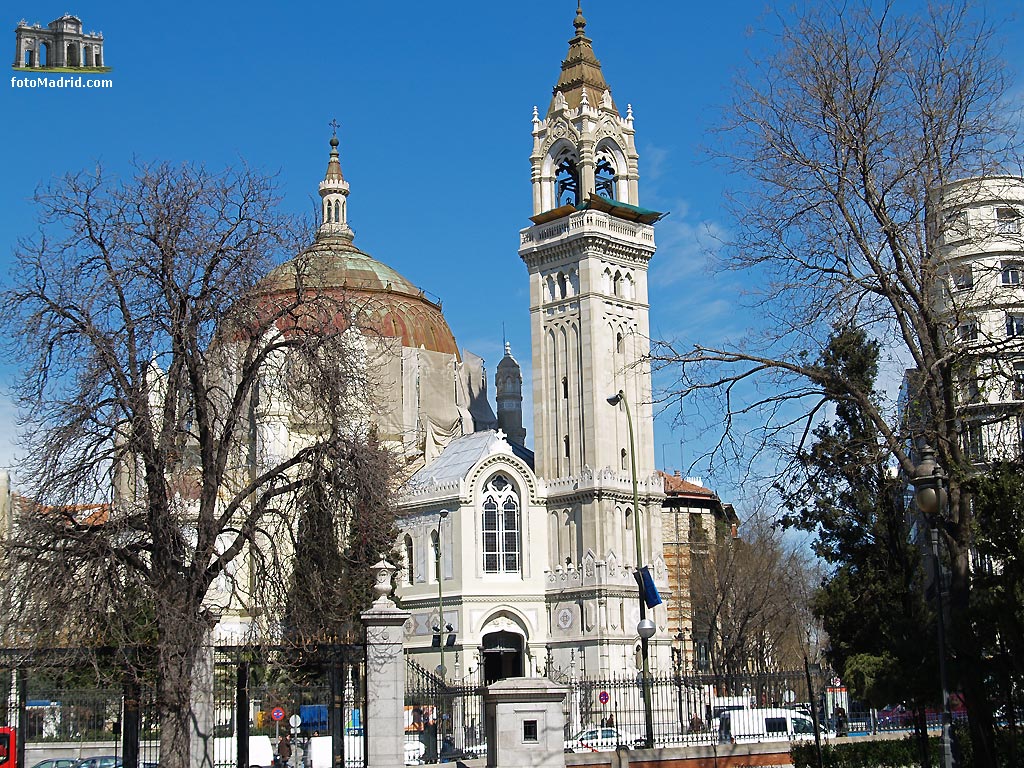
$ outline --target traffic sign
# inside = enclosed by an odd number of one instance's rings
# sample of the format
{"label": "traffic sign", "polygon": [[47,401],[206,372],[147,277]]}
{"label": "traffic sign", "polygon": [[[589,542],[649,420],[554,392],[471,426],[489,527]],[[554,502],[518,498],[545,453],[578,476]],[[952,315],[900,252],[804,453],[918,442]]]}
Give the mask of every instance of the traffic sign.
{"label": "traffic sign", "polygon": [[302,719],[300,715],[296,713],[297,714],[292,714],[289,718],[289,723],[292,728],[297,728],[302,724]]}
{"label": "traffic sign", "polygon": [[285,711],[280,707],[274,707],[271,711],[271,716],[272,720],[277,721],[284,719],[285,715]]}
{"label": "traffic sign", "polygon": [[610,701],[610,697],[607,691],[603,690],[599,694],[599,700],[601,704],[606,704]]}

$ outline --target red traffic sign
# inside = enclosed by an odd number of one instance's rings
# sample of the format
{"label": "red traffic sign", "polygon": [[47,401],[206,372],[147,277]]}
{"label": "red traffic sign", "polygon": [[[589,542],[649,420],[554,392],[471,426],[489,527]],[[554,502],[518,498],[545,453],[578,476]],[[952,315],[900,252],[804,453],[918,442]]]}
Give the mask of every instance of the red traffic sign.
{"label": "red traffic sign", "polygon": [[280,707],[274,707],[271,711],[271,716],[272,720],[276,721],[280,721],[284,719],[286,712]]}
{"label": "red traffic sign", "polygon": [[599,694],[599,700],[601,704],[607,704],[610,698],[607,691],[602,690]]}

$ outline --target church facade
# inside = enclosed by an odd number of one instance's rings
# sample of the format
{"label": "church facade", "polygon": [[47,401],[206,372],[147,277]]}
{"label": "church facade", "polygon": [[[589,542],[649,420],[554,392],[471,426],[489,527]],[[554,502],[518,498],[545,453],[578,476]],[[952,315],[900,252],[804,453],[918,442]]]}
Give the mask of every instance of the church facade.
{"label": "church facade", "polygon": [[[405,568],[398,594],[413,616],[406,628],[406,647],[423,666],[456,681],[489,682],[508,676],[568,673],[597,677],[635,669],[640,611],[635,573],[638,562],[649,566],[660,591],[667,596],[668,576],[662,552],[662,479],[655,473],[650,371],[645,362],[649,347],[647,267],[655,251],[654,227],[661,214],[639,207],[639,179],[632,110],[619,114],[578,10],[568,53],[545,115],[534,109],[532,166],[533,224],[520,232],[520,252],[530,285],[535,457],[522,448],[521,375],[508,347],[495,375],[500,432],[486,430],[457,437],[410,481],[399,512]],[[667,668],[670,649],[663,606],[650,612],[659,630],[651,644],[652,668]],[[640,504],[634,508],[633,462]],[[609,398],[621,392],[626,402],[610,405]]]}

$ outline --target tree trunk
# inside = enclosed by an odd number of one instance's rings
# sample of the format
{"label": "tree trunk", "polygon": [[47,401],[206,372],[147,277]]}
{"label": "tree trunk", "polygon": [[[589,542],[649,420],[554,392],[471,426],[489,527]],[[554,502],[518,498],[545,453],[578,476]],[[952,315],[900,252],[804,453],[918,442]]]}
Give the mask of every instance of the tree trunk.
{"label": "tree trunk", "polygon": [[191,704],[192,675],[203,636],[203,630],[196,616],[189,616],[186,611],[176,611],[159,619],[160,635],[158,654],[158,677],[160,684],[158,695],[161,728],[160,741],[160,768],[190,768],[191,734],[192,721]]}
{"label": "tree trunk", "polygon": [[[969,538],[959,536],[952,546],[950,569],[951,636],[955,670],[958,674],[968,714],[972,753],[975,766],[993,766],[997,764],[994,741],[994,724],[991,704],[987,692],[987,682],[981,667],[982,649],[969,618],[970,569],[969,558]],[[966,532],[966,526],[961,526],[958,534]]]}

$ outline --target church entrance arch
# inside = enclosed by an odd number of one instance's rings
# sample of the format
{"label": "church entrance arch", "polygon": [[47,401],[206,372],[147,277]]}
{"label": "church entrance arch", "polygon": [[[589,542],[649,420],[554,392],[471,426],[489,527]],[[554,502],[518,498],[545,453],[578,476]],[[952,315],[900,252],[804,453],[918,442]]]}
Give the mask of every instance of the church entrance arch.
{"label": "church entrance arch", "polygon": [[522,635],[508,631],[496,631],[484,635],[482,645],[485,685],[489,685],[494,682],[511,677],[520,677],[524,675],[524,639]]}

